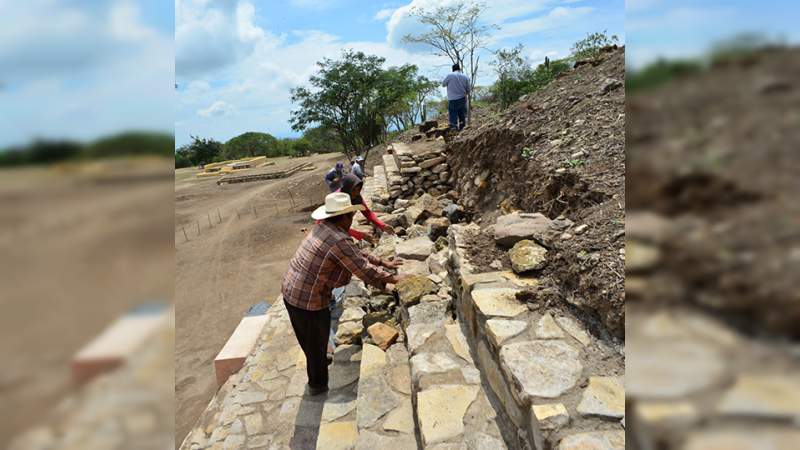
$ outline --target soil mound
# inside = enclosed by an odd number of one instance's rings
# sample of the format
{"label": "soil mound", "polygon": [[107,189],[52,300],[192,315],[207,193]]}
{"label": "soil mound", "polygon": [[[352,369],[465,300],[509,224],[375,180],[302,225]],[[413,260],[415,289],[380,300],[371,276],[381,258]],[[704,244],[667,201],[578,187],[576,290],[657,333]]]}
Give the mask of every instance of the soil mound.
{"label": "soil mound", "polygon": [[541,213],[552,219],[563,216],[582,227],[576,234],[569,230],[553,243],[553,251],[541,280],[551,293],[555,290],[563,303],[586,313],[587,318],[597,318],[617,337],[624,335],[624,262],[620,250],[624,246],[625,186],[625,135],[624,48],[608,47],[595,61],[577,65],[544,88],[524,97],[501,114],[484,109],[473,114],[473,124],[448,142],[448,159],[460,196],[459,203],[488,226],[501,211],[518,210]]}
{"label": "soil mound", "polygon": [[795,285],[800,268],[800,202],[796,201],[800,190],[800,126],[800,48],[766,50],[713,67],[708,71],[674,81],[658,89],[628,97],[627,196],[630,209],[628,239],[634,238],[656,260],[658,269],[634,273],[629,299],[651,304],[668,302],[693,304],[721,314],[747,328],[800,338],[800,292]]}

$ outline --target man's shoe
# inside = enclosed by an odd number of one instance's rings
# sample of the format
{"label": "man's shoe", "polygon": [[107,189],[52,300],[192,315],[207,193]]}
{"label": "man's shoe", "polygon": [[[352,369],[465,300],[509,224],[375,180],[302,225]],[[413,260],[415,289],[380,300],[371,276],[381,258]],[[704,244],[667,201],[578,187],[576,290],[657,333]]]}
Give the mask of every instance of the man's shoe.
{"label": "man's shoe", "polygon": [[312,396],[316,396],[324,393],[328,391],[329,389],[327,385],[323,386],[315,386],[309,385],[307,386],[308,394]]}

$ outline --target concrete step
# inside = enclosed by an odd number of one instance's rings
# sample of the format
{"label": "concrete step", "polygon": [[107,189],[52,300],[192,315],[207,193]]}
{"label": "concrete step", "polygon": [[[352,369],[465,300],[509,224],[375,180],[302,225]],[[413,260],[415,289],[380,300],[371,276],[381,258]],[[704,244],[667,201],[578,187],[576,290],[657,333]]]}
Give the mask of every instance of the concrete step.
{"label": "concrete step", "polygon": [[144,308],[140,311],[133,311],[117,319],[100,334],[79,351],[73,358],[70,365],[72,378],[75,383],[84,383],[101,374],[119,367],[136,354],[141,351],[143,344],[161,328],[169,317],[169,311],[164,307],[159,306],[150,308]]}
{"label": "concrete step", "polygon": [[539,283],[535,278],[522,278],[511,272],[478,273],[468,260],[467,250],[476,225],[452,225],[449,230],[450,262],[450,278],[456,288],[457,313],[471,348],[476,350],[478,367],[505,413],[517,430],[535,448],[577,448],[583,442],[607,441],[609,449],[624,449],[624,430],[621,423],[625,413],[623,388],[624,358],[613,346],[590,335],[579,321],[563,311],[540,308],[531,310],[516,298],[516,294]]}
{"label": "concrete step", "polygon": [[244,317],[213,361],[218,388],[222,386],[232,374],[237,372],[242,368],[247,357],[252,351],[255,344],[267,320],[266,314]]}

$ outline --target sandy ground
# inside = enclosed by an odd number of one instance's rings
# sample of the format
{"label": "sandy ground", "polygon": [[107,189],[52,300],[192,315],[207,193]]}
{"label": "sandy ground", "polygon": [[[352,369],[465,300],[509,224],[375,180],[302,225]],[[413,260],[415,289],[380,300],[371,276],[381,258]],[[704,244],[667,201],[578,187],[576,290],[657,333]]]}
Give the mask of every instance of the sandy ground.
{"label": "sandy ground", "polygon": [[309,209],[320,204],[327,192],[323,177],[336,161],[345,159],[339,154],[325,154],[302,158],[276,158],[277,164],[266,170],[282,170],[310,161],[315,165],[314,171],[302,171],[284,179],[234,184],[217,185],[214,178],[196,179],[197,169],[180,169],[176,171],[175,195],[176,301],[175,393],[176,397],[176,445],[179,445],[216,390],[213,360],[250,306],[261,301],[273,302],[280,292],[280,280],[291,257],[304,236],[301,229],[312,225]]}
{"label": "sandy ground", "polygon": [[100,163],[92,163],[93,171],[83,167],[0,170],[0,259],[0,352],[3,356],[3,368],[0,372],[0,399],[4,412],[0,427],[0,448],[5,448],[10,438],[27,428],[38,424],[58,401],[74,390],[69,377],[69,362],[73,354],[101,332],[108,324],[134,306],[144,302],[170,302],[173,291],[174,254],[171,193],[173,184],[170,160],[140,160],[121,165],[117,161],[104,168]]}

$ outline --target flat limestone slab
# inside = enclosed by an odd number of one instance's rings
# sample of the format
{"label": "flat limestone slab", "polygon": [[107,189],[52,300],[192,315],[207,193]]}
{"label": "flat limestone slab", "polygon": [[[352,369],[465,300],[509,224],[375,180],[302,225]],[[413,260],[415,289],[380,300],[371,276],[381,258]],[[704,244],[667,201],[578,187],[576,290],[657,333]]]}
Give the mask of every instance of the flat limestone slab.
{"label": "flat limestone slab", "polygon": [[474,401],[479,390],[479,386],[453,385],[444,385],[431,388],[420,392],[417,397],[417,409],[423,441],[426,446],[458,438],[464,433],[464,416],[470,404]]}
{"label": "flat limestone slab", "polygon": [[581,433],[568,436],[563,439],[558,448],[560,450],[585,450],[589,449],[596,450],[625,450],[625,436],[623,431],[602,431],[600,432],[593,432]]}
{"label": "flat limestone slab", "polygon": [[515,296],[521,290],[513,288],[493,288],[486,288],[476,289],[472,291],[472,297],[475,304],[479,311],[486,317],[500,317],[513,318],[528,311],[527,305],[517,300]]}
{"label": "flat limestone slab", "polygon": [[583,369],[578,351],[562,341],[548,340],[538,340],[504,345],[500,352],[500,359],[504,369],[514,380],[514,384],[520,388],[523,397],[555,398],[563,394],[574,386],[580,378]]}
{"label": "flat limestone slab", "polygon": [[590,377],[588,387],[584,390],[581,401],[577,408],[578,412],[583,415],[593,415],[616,418],[622,418],[625,414],[625,396],[622,382],[619,377]]}
{"label": "flat limestone slab", "polygon": [[783,419],[800,418],[800,382],[796,373],[794,374],[764,375],[743,375],[738,377],[735,384],[723,397],[718,407],[719,412],[726,415]]}
{"label": "flat limestone slab", "polygon": [[355,445],[358,434],[355,422],[351,421],[345,422],[327,423],[320,426],[316,447],[319,450],[351,450]]}
{"label": "flat limestone slab", "polygon": [[221,350],[215,358],[214,363],[217,385],[219,388],[223,385],[230,375],[237,372],[243,367],[245,360],[252,350],[264,326],[267,322],[268,315],[266,315],[244,317]]}
{"label": "flat limestone slab", "polygon": [[140,349],[141,345],[163,325],[169,313],[165,310],[154,313],[137,313],[127,314],[117,319],[98,336],[81,349],[73,358],[71,362],[72,377],[75,382],[82,383],[102,373],[115,368],[123,363],[136,352]]}

